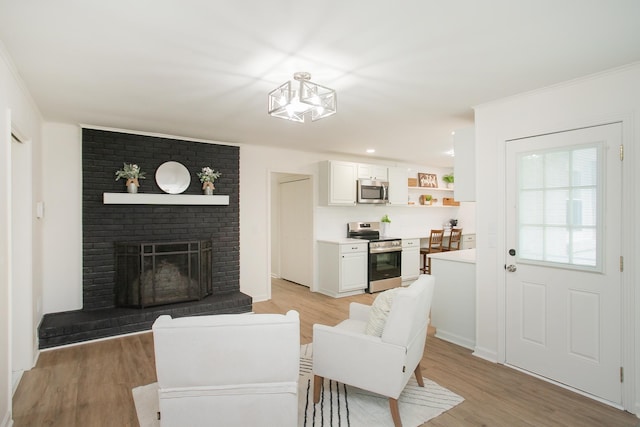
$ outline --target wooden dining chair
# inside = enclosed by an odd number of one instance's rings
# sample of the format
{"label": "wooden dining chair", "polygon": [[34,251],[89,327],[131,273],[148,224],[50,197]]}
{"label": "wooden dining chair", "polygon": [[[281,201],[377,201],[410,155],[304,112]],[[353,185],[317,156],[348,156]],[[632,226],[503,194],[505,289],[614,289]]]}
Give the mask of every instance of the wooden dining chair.
{"label": "wooden dining chair", "polygon": [[446,250],[443,245],[444,231],[443,229],[432,229],[430,233],[429,241],[428,246],[420,249],[420,253],[422,257],[422,265],[421,272],[425,274],[431,274],[431,262],[429,257],[428,259],[428,255],[434,253],[442,252]]}
{"label": "wooden dining chair", "polygon": [[458,250],[460,249],[461,242],[462,228],[452,228],[450,233],[449,242],[447,247],[445,250],[449,251]]}

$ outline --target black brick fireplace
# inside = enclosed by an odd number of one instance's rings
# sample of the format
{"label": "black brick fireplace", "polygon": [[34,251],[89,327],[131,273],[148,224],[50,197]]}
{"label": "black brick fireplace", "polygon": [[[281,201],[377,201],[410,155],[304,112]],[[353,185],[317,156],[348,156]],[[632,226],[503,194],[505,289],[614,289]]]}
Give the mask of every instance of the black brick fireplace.
{"label": "black brick fireplace", "polygon": [[[83,309],[69,312],[46,314],[39,328],[39,345],[43,348],[148,329],[159,314],[169,314],[175,317],[190,315],[246,312],[251,310],[251,298],[239,291],[239,147],[90,129],[82,129],[82,151]],[[208,241],[211,253],[210,272],[205,273],[206,292],[191,301],[156,301],[151,304],[117,304],[119,298],[116,288],[116,244],[126,243],[197,242]],[[103,193],[125,193],[124,181],[115,181],[115,173],[125,162],[138,164],[146,174],[146,179],[140,181],[139,193],[164,194],[154,180],[156,169],[168,160],[182,163],[191,173],[191,182],[183,194],[202,195],[202,188],[196,173],[207,165],[223,173],[216,182],[214,194],[229,195],[229,205],[188,205],[104,204]],[[119,307],[119,305],[138,305],[145,308]]]}

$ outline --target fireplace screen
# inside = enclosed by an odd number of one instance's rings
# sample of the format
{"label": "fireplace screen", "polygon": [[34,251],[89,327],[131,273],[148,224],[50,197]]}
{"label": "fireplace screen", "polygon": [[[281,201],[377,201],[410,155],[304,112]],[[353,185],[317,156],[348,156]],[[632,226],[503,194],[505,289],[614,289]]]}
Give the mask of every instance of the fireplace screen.
{"label": "fireplace screen", "polygon": [[116,242],[116,305],[141,308],[158,305],[188,301],[199,300],[212,293],[212,241],[194,241],[192,242],[167,242],[145,243]]}

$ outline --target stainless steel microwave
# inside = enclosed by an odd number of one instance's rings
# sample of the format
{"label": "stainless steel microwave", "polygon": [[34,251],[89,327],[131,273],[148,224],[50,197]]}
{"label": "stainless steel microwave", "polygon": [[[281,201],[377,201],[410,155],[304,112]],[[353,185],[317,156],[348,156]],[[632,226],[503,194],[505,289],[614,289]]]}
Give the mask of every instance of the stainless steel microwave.
{"label": "stainless steel microwave", "polygon": [[388,182],[384,181],[365,179],[359,179],[357,182],[357,203],[364,204],[386,204],[388,201]]}

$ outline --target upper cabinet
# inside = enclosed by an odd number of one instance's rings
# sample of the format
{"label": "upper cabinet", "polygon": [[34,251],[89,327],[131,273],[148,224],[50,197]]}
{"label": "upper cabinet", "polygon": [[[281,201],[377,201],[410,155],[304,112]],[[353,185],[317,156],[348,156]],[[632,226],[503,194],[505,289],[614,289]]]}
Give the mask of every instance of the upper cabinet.
{"label": "upper cabinet", "polygon": [[455,156],[454,160],[455,180],[455,199],[461,201],[476,201],[475,193],[476,194],[475,188],[476,184],[475,171],[475,128],[471,127],[455,131],[454,139],[454,148]]}
{"label": "upper cabinet", "polygon": [[405,167],[388,167],[389,196],[388,205],[397,205],[406,206],[408,203],[407,171]]}
{"label": "upper cabinet", "polygon": [[[454,189],[448,188],[442,178],[446,174],[450,173],[451,169],[442,169],[436,168],[424,173],[413,172],[410,178],[408,168],[399,166],[393,167],[332,160],[321,162],[320,167],[319,192],[320,204],[331,206],[357,206],[357,179],[374,179],[388,181],[388,205],[393,206],[450,207],[454,207],[459,205],[458,199],[454,200]],[[456,191],[457,193],[458,178],[456,174]]]}
{"label": "upper cabinet", "polygon": [[360,179],[367,179],[383,181],[388,181],[388,168],[385,166],[369,164],[357,164],[357,177]]}
{"label": "upper cabinet", "polygon": [[356,192],[357,170],[358,165],[355,163],[339,161],[327,161],[321,163],[320,173],[320,197],[322,202],[327,205],[348,206],[356,206]]}

